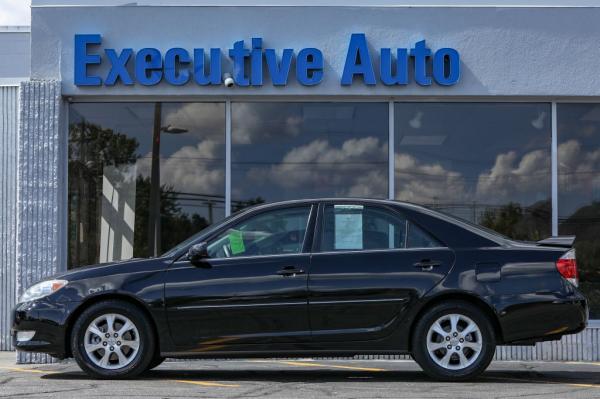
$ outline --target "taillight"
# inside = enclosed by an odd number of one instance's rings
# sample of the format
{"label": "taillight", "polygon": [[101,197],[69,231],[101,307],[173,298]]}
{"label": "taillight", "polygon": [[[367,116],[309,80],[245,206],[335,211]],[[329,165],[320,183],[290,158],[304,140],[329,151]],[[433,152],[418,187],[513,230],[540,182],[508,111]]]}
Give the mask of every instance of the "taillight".
{"label": "taillight", "polygon": [[558,259],[556,266],[559,273],[566,279],[574,285],[578,287],[578,274],[575,249],[571,249]]}

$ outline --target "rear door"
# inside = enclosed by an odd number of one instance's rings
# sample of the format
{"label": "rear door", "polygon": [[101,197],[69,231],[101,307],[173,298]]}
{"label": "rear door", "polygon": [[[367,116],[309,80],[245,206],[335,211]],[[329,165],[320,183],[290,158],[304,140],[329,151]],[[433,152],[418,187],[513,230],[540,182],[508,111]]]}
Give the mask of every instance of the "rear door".
{"label": "rear door", "polygon": [[403,315],[419,298],[436,284],[448,273],[454,262],[454,253],[435,238],[393,208],[375,204],[355,202],[328,202],[320,205],[309,278],[309,315],[314,341],[368,340],[381,338],[397,327]]}

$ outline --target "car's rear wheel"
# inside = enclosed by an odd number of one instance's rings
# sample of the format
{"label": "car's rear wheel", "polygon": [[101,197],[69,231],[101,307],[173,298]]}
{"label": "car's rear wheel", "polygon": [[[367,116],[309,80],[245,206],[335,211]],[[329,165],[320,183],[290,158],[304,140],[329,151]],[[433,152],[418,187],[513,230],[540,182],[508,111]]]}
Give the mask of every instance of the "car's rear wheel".
{"label": "car's rear wheel", "polygon": [[428,310],[417,323],[413,331],[412,348],[414,358],[427,374],[433,378],[440,380],[465,380],[473,378],[485,371],[493,357],[495,349],[495,340],[493,327],[488,317],[477,307],[467,302],[459,301],[451,301],[435,306]]}
{"label": "car's rear wheel", "polygon": [[85,310],[76,321],[73,330],[71,343],[73,355],[81,369],[93,377],[109,379],[130,378],[137,376],[148,368],[154,358],[155,348],[152,326],[144,314],[135,306],[126,302],[110,300],[98,303]]}

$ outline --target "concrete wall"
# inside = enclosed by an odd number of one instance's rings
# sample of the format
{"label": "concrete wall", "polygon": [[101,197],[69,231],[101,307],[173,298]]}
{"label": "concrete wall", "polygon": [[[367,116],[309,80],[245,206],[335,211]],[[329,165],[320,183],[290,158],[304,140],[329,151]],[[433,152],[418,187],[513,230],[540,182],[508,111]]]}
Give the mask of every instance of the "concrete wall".
{"label": "concrete wall", "polygon": [[[31,81],[21,83],[21,98],[18,149],[18,188],[17,215],[18,221],[16,235],[17,246],[16,279],[17,295],[21,295],[26,288],[39,281],[66,269],[65,249],[66,245],[66,208],[64,179],[66,166],[66,138],[60,91],[60,83],[56,81]],[[50,360],[49,356],[20,353],[18,359],[22,362],[45,362]]]}
{"label": "concrete wall", "polygon": [[[596,73],[600,52],[599,8],[410,7],[161,7],[139,6],[103,7],[32,7],[32,79],[61,79],[64,95],[177,96],[252,95],[414,96],[438,97],[443,96],[568,96],[579,97],[600,96],[600,74]],[[163,51],[171,47],[200,48],[220,47],[225,54],[235,41],[245,39],[247,44],[252,37],[264,37],[264,47],[277,49],[315,47],[323,51],[325,62],[323,83],[307,88],[293,81],[286,87],[274,87],[268,82],[257,88],[202,87],[192,83],[178,87],[162,83],[156,86],[75,87],[73,83],[73,38],[76,33],[101,33],[104,38],[103,46],[117,49],[155,47]],[[460,51],[462,63],[462,79],[457,85],[448,87],[437,86],[421,87],[413,83],[406,86],[387,87],[380,84],[375,87],[368,87],[358,81],[350,87],[341,86],[340,81],[350,36],[354,32],[365,32],[373,54],[383,47],[411,47],[418,40],[425,39],[432,49],[451,47]]]}

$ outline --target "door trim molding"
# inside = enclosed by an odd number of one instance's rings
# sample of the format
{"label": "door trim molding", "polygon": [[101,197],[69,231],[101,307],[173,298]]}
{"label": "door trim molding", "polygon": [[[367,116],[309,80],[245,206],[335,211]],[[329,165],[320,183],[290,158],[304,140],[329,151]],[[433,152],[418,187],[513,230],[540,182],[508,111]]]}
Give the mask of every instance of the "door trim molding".
{"label": "door trim molding", "polygon": [[175,307],[176,310],[192,310],[203,309],[226,308],[234,308],[257,307],[282,306],[289,306],[308,305],[308,301],[302,302],[284,302],[264,303],[242,304],[234,304],[212,305],[195,305]]}
{"label": "door trim molding", "polygon": [[395,302],[402,303],[407,302],[409,298],[386,298],[382,299],[370,299],[348,300],[342,300],[320,301],[311,301],[309,298],[308,305],[323,305],[336,304],[369,303]]}
{"label": "door trim molding", "polygon": [[195,305],[175,307],[176,310],[192,310],[203,309],[226,308],[264,307],[275,306],[287,306],[310,305],[341,304],[364,303],[398,302],[399,303],[407,302],[408,298],[386,298],[384,299],[371,299],[349,300],[316,301],[292,302],[259,303],[249,304],[235,304],[213,305]]}

